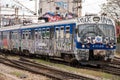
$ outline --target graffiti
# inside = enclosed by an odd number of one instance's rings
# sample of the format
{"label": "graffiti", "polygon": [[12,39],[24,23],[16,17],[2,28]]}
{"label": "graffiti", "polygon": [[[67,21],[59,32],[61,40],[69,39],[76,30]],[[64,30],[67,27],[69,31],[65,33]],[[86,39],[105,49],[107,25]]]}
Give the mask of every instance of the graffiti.
{"label": "graffiti", "polygon": [[8,48],[8,43],[7,39],[3,39],[3,46],[4,48]]}
{"label": "graffiti", "polygon": [[59,2],[54,2],[58,5],[57,6],[61,7],[65,9],[67,9],[68,5],[66,2],[61,1]]}

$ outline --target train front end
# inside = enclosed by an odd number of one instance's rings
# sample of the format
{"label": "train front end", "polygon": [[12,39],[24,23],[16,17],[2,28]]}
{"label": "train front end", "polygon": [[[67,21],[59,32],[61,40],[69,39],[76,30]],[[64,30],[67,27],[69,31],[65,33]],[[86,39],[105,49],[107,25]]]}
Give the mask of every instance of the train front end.
{"label": "train front end", "polygon": [[114,23],[111,19],[104,17],[88,16],[84,16],[86,17],[78,18],[77,28],[76,45],[76,50],[75,52],[77,60],[92,61],[111,61],[113,60],[116,47],[116,32]]}

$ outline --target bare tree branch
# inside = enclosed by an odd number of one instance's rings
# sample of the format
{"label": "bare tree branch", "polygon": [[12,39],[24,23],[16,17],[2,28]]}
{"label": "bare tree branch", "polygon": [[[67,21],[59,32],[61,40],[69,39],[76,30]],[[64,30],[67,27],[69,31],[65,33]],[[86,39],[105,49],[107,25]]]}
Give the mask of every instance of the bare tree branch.
{"label": "bare tree branch", "polygon": [[115,19],[120,19],[120,1],[118,0],[107,0],[107,3],[104,3],[101,8],[101,10],[102,8],[101,13],[106,13],[107,15],[108,16],[109,16]]}

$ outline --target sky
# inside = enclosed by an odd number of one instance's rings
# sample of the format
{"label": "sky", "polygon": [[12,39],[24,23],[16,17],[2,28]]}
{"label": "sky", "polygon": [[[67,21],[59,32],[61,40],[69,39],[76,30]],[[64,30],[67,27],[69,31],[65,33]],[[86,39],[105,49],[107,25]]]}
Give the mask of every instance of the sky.
{"label": "sky", "polygon": [[[82,15],[85,15],[85,13],[91,13],[98,14],[99,13],[101,9],[100,10],[101,4],[102,4],[106,2],[106,0],[81,0],[83,1],[82,6]],[[21,1],[22,5],[23,4],[30,9],[34,11],[35,11],[35,7],[34,9],[35,5],[35,2],[34,1],[26,0],[19,0],[17,1]],[[13,0],[1,0],[1,4],[4,5],[9,3],[9,6],[11,6],[11,4],[14,4]],[[24,13],[26,12],[21,12]]]}
{"label": "sky", "polygon": [[82,15],[84,15],[86,13],[93,13],[98,14],[99,13],[101,9],[101,5],[104,3],[106,3],[106,0],[87,0],[83,1],[83,3],[82,8],[83,6],[82,11]]}

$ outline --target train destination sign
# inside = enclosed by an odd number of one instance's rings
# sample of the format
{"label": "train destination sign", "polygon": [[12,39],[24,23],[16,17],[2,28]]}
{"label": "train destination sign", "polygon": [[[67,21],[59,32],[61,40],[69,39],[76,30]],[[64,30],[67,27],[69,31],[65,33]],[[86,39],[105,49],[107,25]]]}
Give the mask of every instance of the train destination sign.
{"label": "train destination sign", "polygon": [[105,17],[99,17],[95,16],[97,17],[89,16],[84,16],[86,17],[78,18],[78,24],[90,23],[94,23],[105,24],[113,25],[113,24],[112,20]]}

